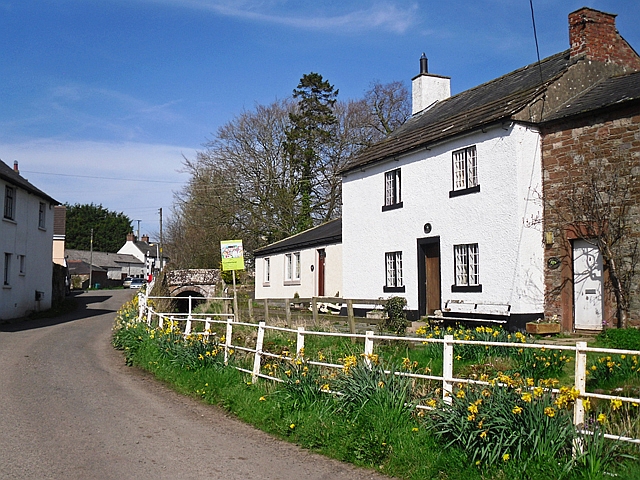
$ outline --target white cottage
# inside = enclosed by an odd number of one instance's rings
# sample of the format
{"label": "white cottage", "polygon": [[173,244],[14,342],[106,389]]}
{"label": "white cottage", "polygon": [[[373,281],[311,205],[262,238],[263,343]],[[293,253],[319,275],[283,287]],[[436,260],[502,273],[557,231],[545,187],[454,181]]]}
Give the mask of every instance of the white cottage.
{"label": "white cottage", "polygon": [[53,243],[53,208],[58,202],[34,186],[19,174],[18,163],[14,163],[13,169],[0,160],[0,190],[2,197],[2,220],[0,224],[0,260],[2,267],[2,286],[0,290],[0,320],[22,317],[30,312],[49,309],[52,301]]}
{"label": "white cottage", "polygon": [[301,298],[308,298],[316,296],[339,296],[342,291],[342,219],[336,219],[254,251],[255,261],[255,299],[269,298],[280,299],[293,298],[297,295]]}
{"label": "white cottage", "polygon": [[605,33],[617,42],[609,54],[613,58],[631,50],[613,28],[584,30],[584,24],[604,17],[598,12],[585,8],[570,14],[570,36],[573,48],[451,97],[448,78],[429,73],[425,55],[420,60],[420,73],[413,80],[413,116],[408,122],[384,140],[360,153],[343,170],[343,289],[345,298],[406,297],[411,318],[442,313],[446,316],[508,323],[509,328],[523,328],[525,322],[545,316],[545,248],[542,229],[543,208],[539,197],[542,192],[541,124],[567,107],[571,99],[609,77],[629,71],[624,62],[597,60],[585,54],[603,43]]}

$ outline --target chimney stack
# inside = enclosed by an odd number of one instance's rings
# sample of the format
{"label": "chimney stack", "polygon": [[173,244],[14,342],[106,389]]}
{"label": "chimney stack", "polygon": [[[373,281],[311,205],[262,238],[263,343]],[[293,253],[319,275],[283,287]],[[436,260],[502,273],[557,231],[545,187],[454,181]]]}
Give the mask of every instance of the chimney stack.
{"label": "chimney stack", "polygon": [[144,235],[141,237],[141,241],[146,242],[144,243],[149,243],[149,237],[148,235]]}
{"label": "chimney stack", "polygon": [[15,159],[13,168],[14,172],[19,174],[18,161],[16,160]]}
{"label": "chimney stack", "polygon": [[136,240],[136,238],[134,234],[133,233],[129,233],[128,235],[127,233],[127,242],[135,242]]}
{"label": "chimney stack", "polygon": [[569,29],[570,55],[572,59],[584,55],[587,60],[596,62],[611,63],[624,67],[625,71],[635,71],[640,70],[640,58],[630,45],[620,35],[616,28],[615,19],[616,15],[603,12],[586,7],[584,7],[569,14]]}
{"label": "chimney stack", "polygon": [[424,52],[420,59],[420,73],[412,79],[412,114],[414,115],[435,104],[436,102],[444,100],[450,97],[450,77],[441,76],[428,73],[428,60]]}

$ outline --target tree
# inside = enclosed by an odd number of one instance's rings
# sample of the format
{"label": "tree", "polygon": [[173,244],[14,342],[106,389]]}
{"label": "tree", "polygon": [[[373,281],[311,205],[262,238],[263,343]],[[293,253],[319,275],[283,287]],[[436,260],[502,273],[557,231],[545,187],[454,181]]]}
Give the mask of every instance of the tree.
{"label": "tree", "polygon": [[322,171],[325,165],[325,158],[324,151],[332,142],[331,129],[337,122],[333,110],[338,93],[330,83],[317,73],[312,72],[303,76],[293,94],[294,99],[298,99],[298,111],[290,113],[289,117],[291,124],[286,133],[286,149],[292,164],[299,176],[298,187],[301,200],[297,221],[297,231],[303,231],[313,226],[314,202],[323,201],[318,195],[314,195],[314,178],[318,171]]}
{"label": "tree", "polygon": [[371,127],[378,131],[383,136],[387,136],[404,124],[410,116],[411,107],[408,89],[401,81],[395,81],[386,84],[382,84],[378,82],[374,82],[366,93],[364,99],[371,116]]}
{"label": "tree", "polygon": [[132,221],[123,213],[118,213],[104,209],[102,205],[86,204],[76,204],[72,205],[66,204],[66,249],[91,250],[91,232],[93,228],[93,250],[104,252],[116,253],[125,243],[127,234],[132,231]]}
{"label": "tree", "polygon": [[[605,286],[614,299],[618,327],[623,328],[627,326],[633,296],[637,291],[637,270],[640,257],[639,244],[640,232],[636,223],[637,211],[636,199],[640,197],[640,189],[637,168],[630,155],[618,154],[606,155],[597,150],[591,159],[583,159],[576,171],[565,176],[556,187],[561,194],[561,201],[545,201],[545,208],[548,213],[545,229],[554,229],[572,237],[586,241],[597,247],[602,257],[603,268],[606,273]],[[565,237],[565,246],[569,242]]]}

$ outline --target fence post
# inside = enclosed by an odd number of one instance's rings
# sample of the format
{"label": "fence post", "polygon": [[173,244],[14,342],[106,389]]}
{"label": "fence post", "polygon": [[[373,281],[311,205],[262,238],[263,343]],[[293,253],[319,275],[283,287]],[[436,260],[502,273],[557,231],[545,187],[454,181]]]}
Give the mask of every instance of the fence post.
{"label": "fence post", "polygon": [[453,335],[444,335],[443,354],[443,399],[444,403],[451,405],[452,403],[453,379],[453,354],[454,352]]}
{"label": "fence post", "polygon": [[140,290],[138,293],[139,312],[138,313],[138,321],[141,322],[143,318],[147,303],[146,300],[146,293],[144,296]]}
{"label": "fence post", "polygon": [[255,383],[257,381],[259,373],[260,373],[261,357],[263,345],[265,328],[265,322],[260,322],[258,327],[258,331],[257,335],[255,352],[253,369],[252,378],[252,383]]}
{"label": "fence post", "polygon": [[153,311],[151,308],[147,308],[147,325],[150,326],[151,326]]}
{"label": "fence post", "polygon": [[290,299],[285,299],[285,311],[286,325],[287,327],[291,325],[291,303]]}
{"label": "fence post", "polygon": [[164,321],[164,317],[163,315],[159,315],[158,325],[159,329],[163,329]]}
{"label": "fence post", "polygon": [[269,321],[269,309],[268,300],[266,297],[264,300],[264,319],[265,323]]}
{"label": "fence post", "polygon": [[373,353],[374,345],[374,331],[366,331],[365,337],[364,352],[364,357],[366,365],[371,369],[371,362],[370,358]]}
{"label": "fence post", "polygon": [[209,317],[207,317],[205,321],[204,332],[205,337],[208,341],[209,338],[210,332],[210,324],[211,318]]}
{"label": "fence post", "polygon": [[[355,319],[353,305],[353,300],[351,299],[347,299],[347,311],[349,330],[351,334],[355,334],[356,333],[355,324]],[[356,341],[355,337],[351,338],[352,343],[355,343]]]}
{"label": "fence post", "polygon": [[191,332],[191,316],[187,317],[184,333],[184,335],[185,337],[189,335]]}
{"label": "fence post", "polygon": [[254,319],[253,305],[253,301],[252,298],[249,298],[248,301],[248,309],[250,321],[253,321]]}
{"label": "fence post", "polygon": [[[587,348],[587,342],[576,342],[575,367],[575,387],[582,395],[586,390],[586,371],[587,357],[585,349]],[[584,427],[584,407],[582,399],[578,398],[574,403],[573,422],[576,429]],[[573,448],[574,455],[583,451],[583,445],[581,439],[577,438],[574,443]]]}
{"label": "fence post", "polygon": [[230,353],[230,348],[232,344],[232,331],[233,327],[232,323],[234,318],[228,315],[227,319],[225,339],[224,356],[224,362],[227,366]]}
{"label": "fence post", "polygon": [[313,318],[313,322],[314,326],[317,326],[319,322],[318,319],[318,312],[317,297],[312,297],[312,303],[311,301],[312,306]]}
{"label": "fence post", "polygon": [[305,341],[304,334],[304,327],[300,326],[298,329],[296,347],[296,357],[301,357],[304,353],[304,345]]}

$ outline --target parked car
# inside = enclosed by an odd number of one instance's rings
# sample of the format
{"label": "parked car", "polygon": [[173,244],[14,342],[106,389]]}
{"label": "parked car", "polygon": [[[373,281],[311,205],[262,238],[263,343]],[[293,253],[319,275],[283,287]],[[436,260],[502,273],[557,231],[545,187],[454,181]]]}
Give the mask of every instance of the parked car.
{"label": "parked car", "polygon": [[129,288],[134,289],[138,289],[142,287],[146,284],[146,281],[142,278],[133,278],[131,281]]}
{"label": "parked car", "polygon": [[123,287],[125,288],[129,288],[131,284],[133,278],[131,277],[126,277],[123,283]]}

